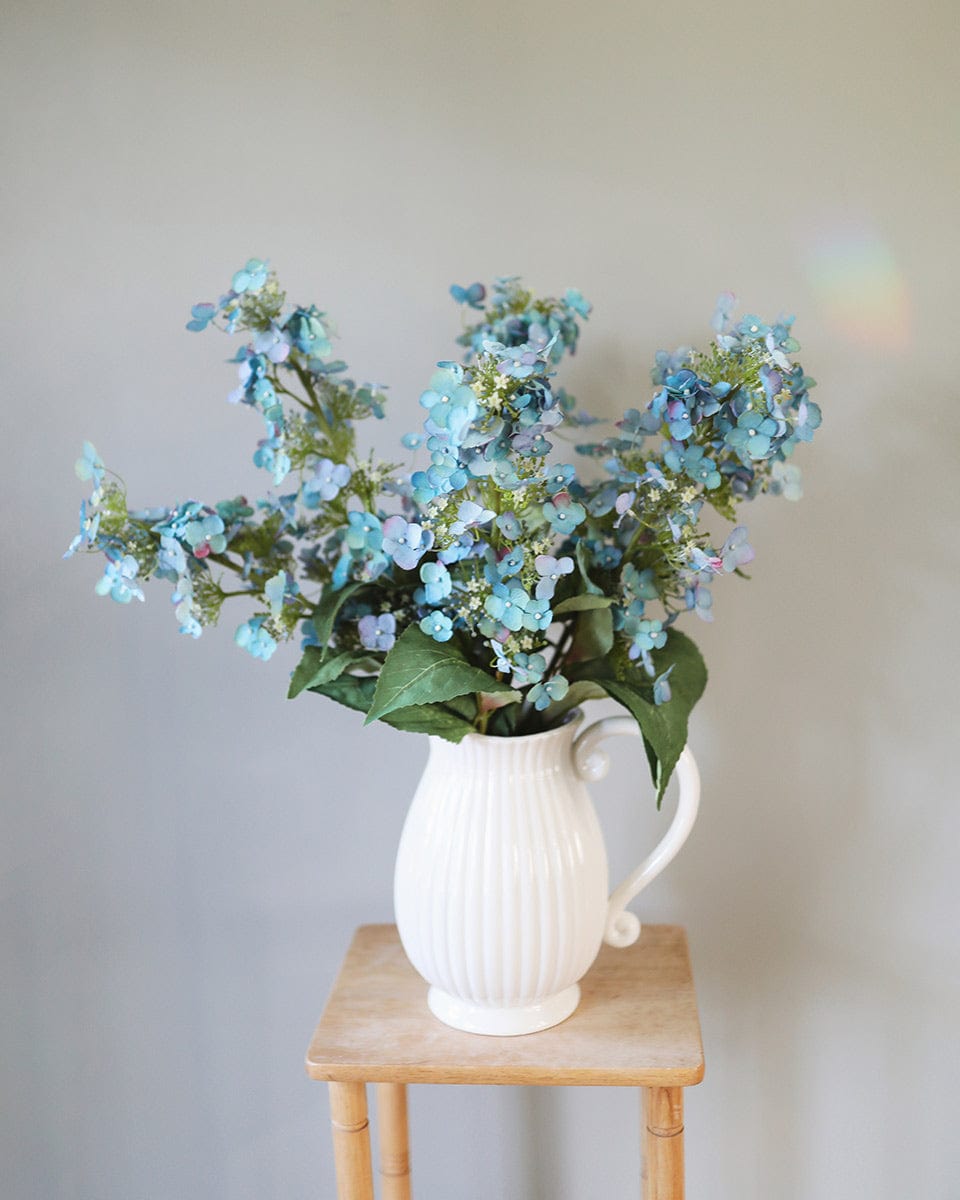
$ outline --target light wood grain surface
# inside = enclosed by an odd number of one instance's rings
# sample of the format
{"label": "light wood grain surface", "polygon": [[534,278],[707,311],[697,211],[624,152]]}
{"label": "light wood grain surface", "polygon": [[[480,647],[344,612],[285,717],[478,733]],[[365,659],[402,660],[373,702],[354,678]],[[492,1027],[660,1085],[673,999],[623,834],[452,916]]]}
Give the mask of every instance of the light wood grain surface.
{"label": "light wood grain surface", "polygon": [[370,1148],[370,1136],[366,1092],[364,1084],[353,1082],[332,1082],[329,1088],[335,1164],[338,1188],[338,1200],[374,1200],[374,1192]]}
{"label": "light wood grain surface", "polygon": [[643,1091],[642,1167],[642,1200],[684,1200],[683,1090],[679,1088],[650,1088]]}
{"label": "light wood grain surface", "polygon": [[393,925],[371,925],[358,928],[307,1053],[307,1071],[312,1079],[331,1081],[535,1085],[610,1085],[683,1088],[703,1079],[704,1065],[698,1014],[684,929],[678,926],[646,925],[636,945],[622,950],[604,946],[594,966],[581,982],[582,1000],[576,1012],[558,1027],[529,1035],[499,1038],[465,1033],[448,1028],[431,1015],[426,1005],[427,986],[408,963]]}

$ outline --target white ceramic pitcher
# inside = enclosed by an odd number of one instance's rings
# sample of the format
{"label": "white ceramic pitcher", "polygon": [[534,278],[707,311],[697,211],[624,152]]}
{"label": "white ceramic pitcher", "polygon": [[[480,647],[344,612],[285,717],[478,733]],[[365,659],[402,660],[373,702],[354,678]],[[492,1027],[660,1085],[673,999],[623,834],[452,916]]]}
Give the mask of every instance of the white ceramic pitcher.
{"label": "white ceramic pitcher", "polygon": [[577,736],[578,721],[527,737],[499,738],[470,733],[458,745],[431,736],[429,759],[403,828],[396,862],[395,909],[400,938],[411,963],[429,984],[428,1004],[442,1022],[469,1032],[497,1035],[526,1034],[553,1026],[571,1015],[580,1000],[578,982],[591,966],[603,941],[620,948],[632,944],[640,934],[640,920],[625,907],[675,856],[691,830],[699,806],[699,771],[688,747],[677,764],[680,793],[676,814],[665,836],[638,868],[609,896],[607,855],[596,814],[584,782],[604,777],[610,761],[597,747],[604,738],[641,732],[628,715],[598,721]]}

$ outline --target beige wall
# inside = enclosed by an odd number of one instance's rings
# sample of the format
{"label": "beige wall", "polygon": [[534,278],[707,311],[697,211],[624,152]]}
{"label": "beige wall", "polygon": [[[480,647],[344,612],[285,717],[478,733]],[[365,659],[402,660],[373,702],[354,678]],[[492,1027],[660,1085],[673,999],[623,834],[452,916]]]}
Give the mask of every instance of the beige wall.
{"label": "beige wall", "polygon": [[[758,553],[753,582],[718,588],[716,625],[697,628],[713,677],[693,730],[706,783],[701,821],[684,853],[642,905],[642,916],[689,926],[702,1007],[708,1078],[688,1099],[689,1195],[721,1200],[948,1200],[960,1194],[956,1120],[960,959],[955,861],[960,829],[955,782],[958,396],[956,360],[957,36],[954,4],[590,4],[325,4],[280,0],[272,5],[6,3],[2,14],[4,430],[5,831],[2,838],[3,1048],[9,1200],[299,1200],[334,1196],[322,1090],[302,1079],[301,1053],[353,925],[390,917],[392,852],[426,747],[312,698],[282,700],[292,652],[263,667],[233,649],[227,628],[194,643],[177,637],[163,587],[126,611],[94,598],[95,562],[60,562],[81,493],[70,467],[85,436],[127,477],[134,502],[222,496],[260,482],[247,462],[257,422],[222,403],[231,378],[218,344],[182,332],[190,302],[213,295],[248,254],[270,255],[292,292],[337,314],[344,353],[361,375],[393,382],[393,431],[413,426],[418,392],[458,326],[446,284],[518,271],[544,291],[577,284],[596,306],[569,382],[599,412],[639,402],[655,348],[704,337],[716,292],[731,287],[761,313],[790,308],[825,414],[801,506],[760,502],[748,516]],[[415,1159],[421,1196],[552,1200],[637,1194],[636,1098],[614,1092],[459,1091],[413,1093]],[[658,823],[625,748],[611,782],[597,789],[619,872],[654,838]]]}

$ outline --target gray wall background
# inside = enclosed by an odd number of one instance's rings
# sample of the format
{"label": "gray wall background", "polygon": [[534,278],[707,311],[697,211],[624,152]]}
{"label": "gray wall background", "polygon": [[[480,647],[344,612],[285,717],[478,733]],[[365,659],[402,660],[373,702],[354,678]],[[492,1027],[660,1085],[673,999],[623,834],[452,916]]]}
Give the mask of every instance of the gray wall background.
{"label": "gray wall background", "polygon": [[[5,3],[2,12],[3,472],[4,829],[2,834],[4,1195],[12,1200],[299,1200],[335,1195],[323,1089],[303,1077],[302,1052],[354,925],[390,918],[392,854],[427,746],[313,698],[283,700],[293,649],[264,667],[233,649],[229,624],[194,643],[177,635],[163,585],[126,610],[94,597],[95,561],[60,562],[82,492],[71,467],[85,436],[126,479],[134,504],[255,492],[264,479],[249,463],[258,421],[222,402],[233,378],[224,341],[182,332],[190,302],[214,296],[248,254],[270,256],[292,295],[336,314],[343,353],[359,375],[392,383],[391,437],[414,425],[419,392],[459,325],[446,285],[518,271],[543,292],[578,285],[596,306],[567,383],[598,412],[615,412],[648,396],[647,369],[656,348],[706,338],[715,294],[732,287],[751,311],[791,310],[827,419],[805,465],[804,503],[759,502],[746,514],[758,552],[753,581],[718,588],[716,625],[695,628],[713,675],[692,734],[706,784],[701,820],[682,856],[641,902],[641,916],[689,926],[709,1071],[688,1097],[689,1195],[722,1199],[958,1198],[958,809],[955,783],[958,417],[956,373],[957,25],[952,3],[650,4],[234,3]],[[418,1196],[559,1200],[638,1193],[637,1098],[617,1091],[414,1090],[411,1102]],[[620,875],[661,828],[627,745],[596,795]]]}

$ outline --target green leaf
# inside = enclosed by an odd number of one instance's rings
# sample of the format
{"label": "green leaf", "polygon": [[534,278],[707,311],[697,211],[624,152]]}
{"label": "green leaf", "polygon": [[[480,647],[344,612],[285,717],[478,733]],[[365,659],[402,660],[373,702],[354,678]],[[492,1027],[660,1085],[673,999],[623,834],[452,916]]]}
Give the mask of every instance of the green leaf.
{"label": "green leaf", "polygon": [[575,595],[563,600],[552,609],[555,616],[570,612],[577,612],[598,609],[608,608],[614,603],[613,598],[588,592],[583,594]]}
{"label": "green leaf", "polygon": [[409,625],[384,659],[371,707],[367,715],[367,724],[399,709],[419,704],[441,702],[473,692],[499,692],[511,690],[508,682],[498,681],[495,676],[471,664],[455,642],[439,643],[421,631],[417,625]]}
{"label": "green leaf", "polygon": [[487,726],[487,734],[491,736],[508,737],[513,735],[515,731],[520,712],[520,704],[510,704],[493,712]]}
{"label": "green leaf", "polygon": [[320,648],[325,649],[330,639],[337,614],[346,602],[362,588],[369,585],[361,582],[348,584],[338,590],[334,590],[330,584],[326,585],[313,615],[313,620]]}
{"label": "green leaf", "polygon": [[691,638],[678,630],[670,628],[665,648],[652,652],[656,675],[661,674],[673,664],[674,669],[669,678],[672,698],[667,707],[680,699],[688,714],[703,694],[708,678],[707,669],[699,650]]}
{"label": "green leaf", "polygon": [[[383,718],[384,722],[399,730],[433,734],[458,743],[467,733],[474,731],[475,702],[471,696],[443,704],[417,705],[400,709]],[[337,679],[312,686],[307,690],[332,699],[352,709],[366,713],[372,702],[377,683],[376,676],[360,676],[342,675]]]}
{"label": "green leaf", "polygon": [[472,721],[467,719],[441,704],[427,704],[410,706],[395,710],[381,719],[386,723],[399,730],[438,736],[452,742],[458,742],[469,733],[476,731]]}
{"label": "green leaf", "polygon": [[328,657],[319,647],[309,645],[293,674],[288,691],[288,699],[294,698],[302,692],[336,679],[349,667],[368,656],[352,651],[345,651]]}
{"label": "green leaf", "polygon": [[577,619],[570,657],[575,661],[603,658],[609,653],[613,645],[613,626],[612,615],[608,607],[585,610]]}
{"label": "green leaf", "polygon": [[[668,716],[667,712],[674,702],[658,706],[647,700],[634,685],[617,680],[604,680],[602,685],[611,698],[622,704],[638,722],[645,741],[655,756],[656,766],[652,771],[653,781],[657,791],[657,807],[660,807],[667,784],[686,741],[686,712],[681,715],[676,710]],[[653,769],[653,760],[648,751],[648,758]]]}
{"label": "green leaf", "polygon": [[372,701],[377,681],[375,676],[355,676],[346,674],[333,681],[310,687],[311,692],[328,697],[349,708],[366,713]]}
{"label": "green leaf", "polygon": [[659,809],[667,785],[687,740],[689,715],[705,688],[707,677],[706,668],[698,649],[691,639],[678,631],[670,629],[666,646],[652,654],[657,675],[674,665],[669,681],[673,698],[658,707],[650,700],[650,681],[636,669],[618,679],[600,679],[596,680],[613,699],[624,705],[638,721],[643,735],[654,783],[657,789],[657,805]]}
{"label": "green leaf", "polygon": [[578,541],[575,552],[576,556],[577,564],[587,592],[596,595],[603,595],[602,589],[591,580],[587,570],[587,548],[585,543],[582,539]]}
{"label": "green leaf", "polygon": [[553,703],[545,710],[544,718],[552,725],[557,717],[578,706],[588,700],[605,698],[607,693],[601,685],[591,680],[584,679],[572,683],[563,699]]}

